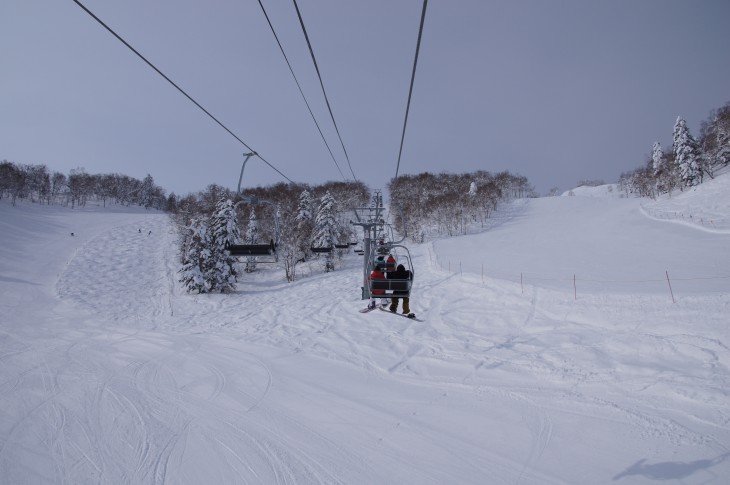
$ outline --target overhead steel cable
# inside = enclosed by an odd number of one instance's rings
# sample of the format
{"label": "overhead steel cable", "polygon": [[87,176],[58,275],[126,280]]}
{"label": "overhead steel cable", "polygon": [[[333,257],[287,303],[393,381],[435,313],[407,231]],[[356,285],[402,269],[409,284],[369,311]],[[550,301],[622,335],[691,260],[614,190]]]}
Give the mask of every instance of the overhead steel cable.
{"label": "overhead steel cable", "polygon": [[106,24],[78,0],[71,0],[74,2],[115,37],[166,80],[189,100],[238,141],[256,156],[289,182],[295,183],[273,165],[257,153],[247,144],[208,111],[147,59]]}
{"label": "overhead steel cable", "polygon": [[351,166],[350,160],[332,111],[330,103],[327,96],[320,71],[318,67],[311,43],[307,32],[296,0],[293,1],[301,27],[303,31],[319,80],[328,110],[335,128],[338,137],[354,180],[358,181]]}
{"label": "overhead steel cable", "polygon": [[300,93],[315,124],[330,155],[340,174],[345,181],[346,179],[328,143],[325,138],[320,126],[315,117],[309,103],[295,74],[288,58],[278,37],[270,19],[262,2],[262,0],[257,0],[267,21],[283,56],[296,83]]}
{"label": "overhead steel cable", "polygon": [[395,178],[398,178],[399,169],[402,153],[408,118],[414,83],[422,36],[427,6],[427,0],[424,0],[423,5],[418,37],[410,85],[406,110],[402,133],[402,134],[396,169]]}

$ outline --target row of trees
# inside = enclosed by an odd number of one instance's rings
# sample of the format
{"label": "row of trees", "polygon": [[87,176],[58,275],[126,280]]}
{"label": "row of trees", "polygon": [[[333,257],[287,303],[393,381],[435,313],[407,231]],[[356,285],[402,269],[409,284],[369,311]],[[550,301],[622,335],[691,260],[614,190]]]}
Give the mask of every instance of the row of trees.
{"label": "row of trees", "polygon": [[[369,189],[362,182],[331,182],[318,186],[299,184],[282,184],[245,190],[245,197],[217,185],[211,185],[204,191],[175,200],[170,206],[180,229],[180,245],[182,257],[181,280],[188,290],[202,293],[232,290],[242,271],[256,271],[256,258],[248,258],[241,264],[225,250],[226,244],[249,244],[274,243],[276,247],[276,261],[283,267],[288,282],[295,278],[297,264],[316,258],[321,261],[324,271],[334,271],[339,254],[337,250],[321,253],[312,250],[318,248],[332,248],[354,242],[357,236],[351,223],[353,208],[364,207],[370,203]],[[451,235],[467,232],[469,227],[483,225],[501,201],[515,198],[536,196],[526,177],[503,172],[493,175],[483,170],[474,173],[405,175],[390,181],[387,187],[390,192],[391,206],[402,210],[391,210],[396,228],[400,228],[406,219],[408,235],[421,242],[426,232]]]}
{"label": "row of trees", "polygon": [[442,173],[438,174],[426,173],[399,176],[388,184],[391,200],[391,207],[401,209],[394,211],[396,227],[403,227],[402,217],[405,217],[407,234],[415,241],[420,242],[427,232],[443,235],[465,234],[473,226],[478,225],[483,226],[501,201],[513,198],[536,197],[535,191],[526,177],[503,172],[492,174],[486,171],[478,171],[473,173],[456,174]]}
{"label": "row of trees", "polygon": [[643,167],[621,175],[619,182],[623,190],[643,196],[654,197],[663,193],[670,193],[676,189],[683,190],[701,183],[707,177],[712,178],[715,171],[730,164],[730,102],[719,109],[712,112],[707,120],[702,123],[698,140],[692,135],[685,120],[680,116],[675,122],[671,149],[665,150],[658,141],[654,143],[651,155]]}
{"label": "row of trees", "polygon": [[72,170],[68,176],[56,171],[51,171],[44,165],[17,164],[3,160],[0,164],[0,198],[9,197],[14,206],[19,199],[46,204],[60,204],[84,207],[89,200],[100,200],[105,207],[108,202],[125,205],[139,205],[149,208],[166,209],[168,202],[163,189],[155,185],[153,178],[149,174],[142,180],[119,174],[89,174],[82,168]]}
{"label": "row of trees", "polygon": [[284,268],[287,281],[295,279],[297,265],[313,258],[321,258],[325,272],[334,270],[339,251],[316,254],[311,248],[332,248],[355,240],[354,228],[349,224],[352,208],[366,204],[369,198],[369,189],[360,182],[330,182],[319,186],[300,184],[282,184],[246,190],[245,197],[217,185],[211,185],[205,191],[176,200],[171,206],[171,211],[180,229],[180,245],[182,257],[181,281],[188,290],[201,293],[232,290],[241,271],[256,271],[256,258],[247,258],[243,267],[225,250],[226,244],[251,244],[274,243],[276,247],[276,261]]}
{"label": "row of trees", "polygon": [[[91,200],[124,205],[135,204],[169,211],[180,229],[181,281],[188,290],[200,292],[231,291],[242,272],[256,272],[257,259],[252,257],[240,262],[224,249],[231,244],[276,244],[276,262],[284,269],[288,282],[295,278],[298,264],[315,259],[321,261],[324,271],[333,271],[341,254],[340,250],[317,252],[318,248],[334,248],[339,245],[348,245],[358,239],[351,223],[353,208],[367,206],[370,201],[370,190],[361,182],[329,182],[321,185],[283,184],[247,189],[244,196],[221,186],[211,184],[203,191],[182,197],[171,194],[166,197],[164,190],[156,186],[150,174],[141,181],[125,175],[113,174],[92,175],[79,168],[67,175],[49,171],[45,165],[20,165],[4,161],[0,165],[0,196],[48,204],[57,203],[83,207]],[[504,172],[493,175],[484,171],[464,174],[423,174],[402,176],[388,183],[392,205],[403,209],[392,211],[396,227],[402,227],[404,215],[409,234],[421,240],[426,232],[452,235],[466,232],[470,226],[484,224],[499,202],[508,198],[534,196],[534,192],[525,177]]]}

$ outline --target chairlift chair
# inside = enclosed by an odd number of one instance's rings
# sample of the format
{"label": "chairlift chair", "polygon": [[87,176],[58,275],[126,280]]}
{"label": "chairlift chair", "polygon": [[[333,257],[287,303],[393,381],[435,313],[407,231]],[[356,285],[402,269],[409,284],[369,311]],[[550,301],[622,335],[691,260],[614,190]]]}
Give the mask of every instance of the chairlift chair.
{"label": "chairlift chair", "polygon": [[276,254],[276,247],[272,239],[268,244],[227,244],[225,248],[233,256],[272,256]]}
{"label": "chairlift chair", "polygon": [[[403,264],[410,270],[410,278],[404,279],[396,279],[388,278],[388,272],[385,272],[386,279],[374,279],[368,278],[367,286],[368,292],[367,298],[409,298],[414,276],[414,272],[411,257],[408,248],[402,245],[392,244],[385,244],[389,251],[385,254],[392,253],[394,248],[399,248],[404,251],[403,256],[398,260],[396,264]],[[369,263],[369,274],[376,269],[376,258],[371,257]],[[404,258],[408,263],[404,264]],[[385,271],[385,265],[381,270]],[[374,290],[379,293],[373,294]]]}
{"label": "chairlift chair", "polygon": [[[226,244],[225,248],[232,257],[262,257],[269,256],[269,259],[257,259],[256,263],[276,263],[278,260],[276,249],[280,239],[280,224],[278,211],[275,211],[274,219],[275,239],[271,239],[268,244]],[[240,187],[241,181],[239,178],[239,184],[238,193],[242,198],[233,206],[236,211],[240,205],[245,203],[254,206],[261,204],[266,204],[271,206],[277,208],[276,204],[266,200],[260,199],[254,196],[247,197],[240,194]],[[249,157],[256,153],[245,154],[247,157],[244,162],[244,166]],[[243,174],[243,168],[242,166],[241,177]]]}
{"label": "chairlift chair", "polygon": [[[363,274],[362,299],[383,298],[409,298],[414,277],[414,269],[408,248],[400,244],[407,236],[405,219],[399,206],[403,223],[403,237],[395,243],[395,236],[392,226],[386,224],[383,214],[382,195],[376,191],[373,205],[368,208],[353,209],[357,222],[351,221],[353,225],[362,227],[364,235],[363,242],[363,247],[355,250],[357,254],[364,255]],[[405,279],[399,279],[387,278],[387,272],[385,279],[372,279],[371,275],[375,268],[375,262],[378,257],[384,257],[398,249],[402,249],[402,255],[397,262],[409,268],[410,276]],[[385,242],[388,237],[390,231],[390,241]]]}

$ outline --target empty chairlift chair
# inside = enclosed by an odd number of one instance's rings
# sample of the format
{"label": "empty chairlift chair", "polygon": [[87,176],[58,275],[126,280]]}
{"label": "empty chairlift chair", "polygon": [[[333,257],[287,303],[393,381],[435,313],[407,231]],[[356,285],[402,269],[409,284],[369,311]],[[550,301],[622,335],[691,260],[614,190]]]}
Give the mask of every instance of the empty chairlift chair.
{"label": "empty chairlift chair", "polygon": [[276,254],[276,247],[272,239],[269,244],[230,244],[226,246],[226,248],[232,256],[272,256]]}
{"label": "empty chairlift chair", "polygon": [[326,246],[320,247],[312,246],[311,245],[310,250],[312,253],[321,254],[331,253],[332,252],[334,248],[331,246]]}

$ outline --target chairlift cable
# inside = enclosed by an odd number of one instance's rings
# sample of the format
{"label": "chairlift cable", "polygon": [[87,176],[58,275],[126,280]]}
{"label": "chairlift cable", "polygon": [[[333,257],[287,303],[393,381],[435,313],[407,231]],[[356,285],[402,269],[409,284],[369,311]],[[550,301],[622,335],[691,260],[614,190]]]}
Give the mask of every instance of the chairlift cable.
{"label": "chairlift cable", "polygon": [[340,142],[346,159],[354,180],[358,181],[354,173],[348,154],[341,136],[332,111],[330,103],[327,96],[320,71],[318,67],[311,43],[307,32],[296,0],[293,1],[297,14],[298,18],[306,40],[314,66],[318,76],[320,84],[325,100],[327,107]]}
{"label": "chairlift cable", "polygon": [[309,103],[295,74],[276,32],[261,0],[257,0],[274,36],[282,54],[294,79],[296,84],[311,116],[328,151],[331,156],[334,163],[343,179],[347,180],[343,173],[328,143],[325,138],[320,126],[315,117]]}
{"label": "chairlift cable", "polygon": [[405,135],[413,89],[421,42],[427,6],[427,0],[423,0],[423,5],[418,37],[410,85],[405,115],[400,146],[397,163],[395,178],[397,179],[398,176]]}
{"label": "chairlift cable", "polygon": [[255,153],[256,156],[289,182],[295,183],[273,165],[257,153],[253,149],[221,122],[180,87],[140,53],[105,23],[78,0],[71,0],[75,3],[128,48],[174,87],[214,121],[250,151]]}

